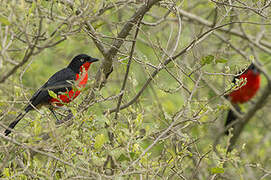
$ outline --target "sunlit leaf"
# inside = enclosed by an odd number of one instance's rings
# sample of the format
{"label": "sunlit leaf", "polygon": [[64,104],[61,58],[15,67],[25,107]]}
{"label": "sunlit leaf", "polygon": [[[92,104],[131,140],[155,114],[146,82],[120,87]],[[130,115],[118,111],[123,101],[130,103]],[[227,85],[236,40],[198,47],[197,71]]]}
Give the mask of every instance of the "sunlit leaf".
{"label": "sunlit leaf", "polygon": [[224,173],[224,168],[216,167],[212,168],[211,169],[211,173],[213,174]]}
{"label": "sunlit leaf", "polygon": [[215,62],[218,63],[227,63],[228,61],[228,60],[221,58],[220,59],[216,59]]}
{"label": "sunlit leaf", "polygon": [[94,148],[97,149],[101,149],[104,144],[106,141],[106,136],[105,138],[104,134],[99,134],[101,135],[97,135],[95,139],[95,141]]}
{"label": "sunlit leaf", "polygon": [[2,172],[3,175],[7,177],[10,177],[9,168],[4,168]]}
{"label": "sunlit leaf", "polygon": [[122,162],[123,161],[129,161],[129,158],[123,154],[122,153],[118,159],[118,161]]}
{"label": "sunlit leaf", "polygon": [[0,23],[4,25],[8,25],[7,26],[11,25],[10,21],[5,17],[1,16],[0,17]]}
{"label": "sunlit leaf", "polygon": [[213,55],[210,55],[206,56],[201,59],[201,63],[202,65],[211,64],[213,62],[214,58],[214,56]]}
{"label": "sunlit leaf", "polygon": [[48,90],[48,92],[50,96],[50,97],[55,98],[57,98],[57,94],[52,91],[53,90]]}
{"label": "sunlit leaf", "polygon": [[136,117],[135,122],[136,126],[140,126],[141,125],[143,121],[142,115],[140,112],[137,116],[137,119]]}

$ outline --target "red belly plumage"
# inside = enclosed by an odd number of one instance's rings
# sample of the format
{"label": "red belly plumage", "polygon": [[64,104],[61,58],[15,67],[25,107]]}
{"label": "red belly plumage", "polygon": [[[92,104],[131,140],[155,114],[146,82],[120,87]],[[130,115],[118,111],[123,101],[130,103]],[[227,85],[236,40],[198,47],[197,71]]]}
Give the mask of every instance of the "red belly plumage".
{"label": "red belly plumage", "polygon": [[58,95],[58,98],[52,98],[50,101],[51,104],[58,106],[63,106],[63,105],[68,103],[75,99],[80,93],[80,91],[78,90],[74,92],[74,90],[70,90],[69,92],[66,92],[62,94]]}
{"label": "red belly plumage", "polygon": [[86,84],[88,80],[88,75],[87,71],[90,65],[90,63],[85,63],[83,66],[85,70],[83,72],[83,68],[81,66],[80,70],[80,74],[76,74],[76,77],[75,84],[77,87],[75,91],[75,89],[73,89],[69,91],[65,91],[67,92],[58,95],[58,98],[52,98],[50,101],[51,104],[54,105],[59,106],[63,106],[63,105],[68,103],[75,99],[80,93],[80,91],[79,89],[84,87],[85,87]]}
{"label": "red belly plumage", "polygon": [[248,101],[255,95],[258,90],[260,86],[260,76],[259,74],[255,75],[252,71],[249,71],[244,74],[241,75],[240,78],[247,79],[247,83],[245,85],[238,89],[234,91],[229,94],[230,101],[233,103],[244,103]]}

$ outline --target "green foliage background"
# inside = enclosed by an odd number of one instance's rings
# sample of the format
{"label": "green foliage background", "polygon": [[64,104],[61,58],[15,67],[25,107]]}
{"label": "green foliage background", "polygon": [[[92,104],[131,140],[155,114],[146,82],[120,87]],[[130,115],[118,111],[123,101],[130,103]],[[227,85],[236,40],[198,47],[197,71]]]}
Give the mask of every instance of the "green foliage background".
{"label": "green foliage background", "polygon": [[[108,78],[104,88],[95,90],[95,99],[85,112],[80,112],[80,105],[94,87],[95,75],[104,61],[103,57],[84,26],[85,21],[90,22],[105,47],[109,49],[123,26],[146,1],[119,1],[115,0],[105,1],[27,1],[3,0],[0,7],[1,49],[1,60],[0,73],[2,77],[16,65],[7,61],[21,62],[29,45],[34,43],[40,21],[42,25],[41,32],[42,36],[38,40],[34,52],[26,63],[0,85],[0,95],[1,131],[21,112],[31,95],[57,71],[66,66],[75,55],[85,53],[100,59],[99,63],[92,65],[89,72],[90,80],[88,85],[77,99],[68,106],[76,117],[72,122],[56,125],[55,120],[46,108],[31,112],[17,125],[13,134],[7,138],[1,135],[0,150],[0,178],[13,179],[91,179],[98,177],[102,179],[262,179],[270,179],[270,125],[269,101],[246,126],[241,135],[234,150],[227,155],[226,151],[230,137],[224,136],[219,138],[219,143],[214,146],[215,141],[223,131],[226,111],[230,108],[228,102],[222,99],[223,93],[232,88],[231,80],[233,76],[224,74],[235,74],[250,64],[253,59],[259,62],[270,73],[270,46],[266,51],[258,48],[253,43],[232,34],[214,30],[225,39],[230,43],[222,42],[214,33],[199,43],[193,46],[191,50],[176,59],[157,75],[139,98],[130,106],[120,111],[117,121],[114,113],[108,114],[109,110],[116,107],[128,61],[133,37],[136,30],[135,26],[113,60],[113,71]],[[172,0],[158,2],[143,18],[143,22],[155,23],[165,16],[163,21],[153,26],[142,23],[136,42],[135,50],[122,104],[129,102],[141,89],[154,70],[171,54],[178,36],[178,15],[181,20],[181,35],[174,56],[201,34],[211,28],[177,12],[180,9],[212,22],[217,18],[220,25],[235,21],[262,23],[262,26],[243,22],[242,27],[249,36],[258,37],[261,31],[266,33],[261,40],[270,41],[270,25],[265,23],[270,23],[270,6],[264,10],[265,18],[249,9],[236,8],[231,12],[229,7],[208,0],[190,1],[177,1]],[[252,101],[241,106],[245,113],[261,94],[262,88]],[[264,6],[265,1],[246,1],[248,7]],[[231,47],[229,43],[237,47],[250,58],[245,59]],[[224,27],[241,32],[239,24],[232,24]],[[12,43],[6,51],[4,43],[5,30],[7,33],[7,40]],[[263,75],[261,87],[268,85]],[[217,95],[210,86],[214,86],[221,94]],[[192,96],[181,86],[180,82],[193,94]],[[53,44],[64,37],[66,39],[56,45]],[[175,116],[179,116],[175,122]]]}

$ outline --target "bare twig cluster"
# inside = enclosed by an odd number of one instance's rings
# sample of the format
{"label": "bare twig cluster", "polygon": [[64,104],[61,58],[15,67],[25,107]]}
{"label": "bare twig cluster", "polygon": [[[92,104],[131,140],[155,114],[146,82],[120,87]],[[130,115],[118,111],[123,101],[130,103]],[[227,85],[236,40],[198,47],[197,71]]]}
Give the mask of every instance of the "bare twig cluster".
{"label": "bare twig cluster", "polygon": [[[170,179],[231,179],[231,174],[236,176],[245,169],[248,173],[241,178],[250,179],[269,176],[271,167],[266,164],[253,166],[253,158],[246,154],[251,161],[242,161],[241,151],[245,151],[243,144],[249,141],[242,138],[241,133],[246,137],[251,138],[244,128],[252,118],[259,117],[270,106],[268,102],[271,85],[271,79],[268,69],[271,51],[270,34],[270,0],[245,2],[237,0],[218,1],[158,0],[75,1],[71,0],[49,1],[21,1],[20,6],[13,1],[4,3],[0,15],[1,54],[0,59],[0,95],[6,94],[10,96],[0,100],[6,107],[0,111],[0,127],[6,128],[4,120],[10,118],[17,104],[22,102],[21,98],[27,99],[28,94],[23,86],[22,79],[34,61],[41,61],[38,56],[47,56],[42,53],[56,49],[71,41],[78,42],[87,47],[87,52],[102,56],[100,65],[95,76],[91,70],[94,80],[90,88],[86,88],[79,103],[70,105],[76,119],[67,129],[63,124],[56,130],[51,122],[45,120],[43,111],[34,116],[34,120],[29,123],[35,131],[26,133],[15,129],[14,139],[1,135],[0,157],[4,157],[0,163],[0,170],[4,175],[18,178],[25,174],[27,177],[38,178],[33,172],[39,172],[45,176],[49,174],[53,177],[70,179],[97,178],[106,178],[113,179],[121,177],[127,178],[156,179],[166,177]],[[224,96],[233,89],[231,80],[238,70],[247,66],[252,60],[260,70],[265,80],[253,103],[244,106],[244,114],[239,113]],[[232,137],[224,137],[224,119],[223,112],[231,108],[238,118],[234,125]],[[36,154],[46,157],[45,162],[30,164]],[[41,133],[44,126],[47,127],[46,136],[51,137],[42,139]],[[23,95],[12,95],[18,86]],[[263,114],[261,119],[269,119],[270,113]],[[77,52],[81,47],[68,47]],[[57,52],[57,56],[63,58],[67,56]],[[266,139],[270,139],[271,135],[267,130]],[[15,85],[15,90],[9,91],[11,85]],[[243,170],[229,170],[228,167]],[[252,169],[260,169],[260,173]],[[243,168],[242,164],[249,164]],[[47,167],[44,171],[41,167]],[[19,150],[23,155],[17,153]]]}

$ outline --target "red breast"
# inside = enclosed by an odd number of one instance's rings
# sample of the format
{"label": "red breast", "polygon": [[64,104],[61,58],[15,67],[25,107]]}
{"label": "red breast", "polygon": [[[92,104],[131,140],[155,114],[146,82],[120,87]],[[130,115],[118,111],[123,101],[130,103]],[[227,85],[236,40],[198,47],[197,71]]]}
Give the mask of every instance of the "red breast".
{"label": "red breast", "polygon": [[[55,105],[58,106],[62,106],[66,103],[68,103],[75,99],[80,93],[80,90],[76,89],[78,90],[71,89],[73,90],[67,91],[65,93],[58,95],[58,99],[54,98],[53,97],[50,101],[50,103]],[[91,63],[87,62],[80,67],[80,73],[75,75],[77,76],[76,77],[75,84],[79,89],[85,87],[86,84],[88,80],[88,72],[87,72],[89,68]]]}
{"label": "red breast", "polygon": [[233,103],[244,103],[248,101],[255,95],[258,90],[260,86],[260,74],[258,73],[255,74],[252,70],[248,70],[248,71],[240,76],[240,79],[246,79],[246,84],[240,88],[234,91],[229,94],[230,100]]}

